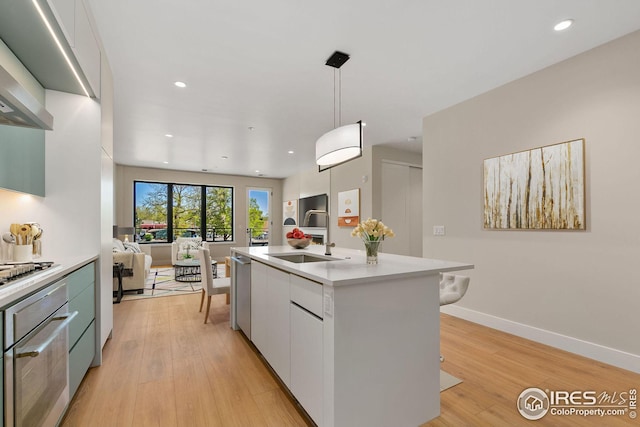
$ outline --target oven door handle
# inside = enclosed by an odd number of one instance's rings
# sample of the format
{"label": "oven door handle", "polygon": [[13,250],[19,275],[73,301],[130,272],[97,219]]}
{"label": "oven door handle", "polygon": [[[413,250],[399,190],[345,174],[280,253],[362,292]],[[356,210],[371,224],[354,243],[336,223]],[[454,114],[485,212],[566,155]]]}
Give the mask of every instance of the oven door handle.
{"label": "oven door handle", "polygon": [[16,358],[27,357],[36,357],[44,351],[53,341],[63,329],[67,327],[72,320],[78,315],[78,311],[77,311],[60,316],[53,317],[50,321],[62,321],[45,341],[44,341],[38,346],[26,347],[20,352],[16,354]]}

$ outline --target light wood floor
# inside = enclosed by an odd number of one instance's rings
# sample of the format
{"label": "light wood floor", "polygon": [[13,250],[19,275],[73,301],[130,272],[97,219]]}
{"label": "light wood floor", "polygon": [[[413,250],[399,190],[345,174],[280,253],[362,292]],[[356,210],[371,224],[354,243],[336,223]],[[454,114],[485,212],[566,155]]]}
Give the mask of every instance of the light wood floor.
{"label": "light wood floor", "polygon": [[[198,312],[200,294],[128,301],[114,306],[114,332],[104,349],[102,366],[90,369],[70,407],[62,426],[159,427],[188,426],[237,427],[264,426],[306,426],[305,421],[242,336],[228,327],[229,310],[224,295],[213,296],[210,323],[203,324],[203,315]],[[442,369],[462,379],[463,383],[441,393],[441,416],[424,426],[514,426],[534,424],[538,426],[611,426],[640,425],[639,421],[616,417],[596,418],[546,416],[537,422],[527,421],[517,413],[516,400],[521,391],[529,387],[570,390],[627,391],[631,388],[640,389],[640,375],[592,361],[452,317],[441,314],[441,350],[446,359],[441,365]]]}

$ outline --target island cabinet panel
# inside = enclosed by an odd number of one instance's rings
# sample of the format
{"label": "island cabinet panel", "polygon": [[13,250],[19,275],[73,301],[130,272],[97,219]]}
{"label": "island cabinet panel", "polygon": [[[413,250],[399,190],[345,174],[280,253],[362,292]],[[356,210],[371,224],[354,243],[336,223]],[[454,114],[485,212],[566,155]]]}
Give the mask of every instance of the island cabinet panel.
{"label": "island cabinet panel", "polygon": [[291,295],[291,301],[320,318],[323,318],[323,288],[322,284],[294,275],[290,275],[291,285],[290,289]]}
{"label": "island cabinet panel", "polygon": [[315,423],[320,427],[324,426],[322,417],[323,409],[323,322],[320,318],[292,302],[291,307],[291,373],[290,390]]}
{"label": "island cabinet panel", "polygon": [[290,369],[290,327],[289,306],[290,302],[289,281],[289,274],[280,270],[252,261],[251,268],[252,275],[251,292],[251,340],[283,382],[289,387]]}
{"label": "island cabinet panel", "polygon": [[290,385],[290,288],[289,274],[279,270],[269,267],[267,269],[267,298],[268,320],[268,344],[265,356],[282,381],[288,386]]}

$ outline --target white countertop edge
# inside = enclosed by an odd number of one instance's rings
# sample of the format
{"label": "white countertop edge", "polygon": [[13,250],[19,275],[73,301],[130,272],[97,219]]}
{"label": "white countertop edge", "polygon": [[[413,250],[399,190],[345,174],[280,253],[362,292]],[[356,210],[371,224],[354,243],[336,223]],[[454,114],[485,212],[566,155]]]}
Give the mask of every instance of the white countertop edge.
{"label": "white countertop edge", "polygon": [[98,254],[94,255],[82,255],[70,257],[61,260],[55,261],[53,266],[41,272],[7,284],[0,287],[0,307],[5,307],[24,297],[65,276],[71,272],[85,265],[98,259]]}
{"label": "white countertop edge", "polygon": [[230,252],[235,252],[274,267],[329,286],[343,286],[371,282],[395,280],[401,278],[421,277],[453,271],[471,269],[475,266],[471,264],[458,262],[380,253],[378,265],[367,265],[364,250],[358,250],[343,248],[332,248],[332,258],[339,259],[334,261],[305,263],[297,264],[276,258],[269,255],[300,254],[305,253],[324,256],[324,246],[313,245],[303,249],[297,249],[287,246],[232,247]]}

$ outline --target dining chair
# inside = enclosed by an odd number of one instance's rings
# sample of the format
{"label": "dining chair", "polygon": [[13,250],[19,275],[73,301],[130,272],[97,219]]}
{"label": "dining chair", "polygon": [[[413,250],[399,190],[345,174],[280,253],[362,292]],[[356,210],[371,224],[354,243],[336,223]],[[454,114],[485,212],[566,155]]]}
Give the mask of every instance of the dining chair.
{"label": "dining chair", "polygon": [[214,278],[209,248],[199,248],[199,257],[202,283],[202,293],[199,312],[202,312],[205,296],[207,296],[207,303],[204,321],[205,325],[207,323],[209,315],[211,302],[211,296],[214,295],[226,293],[227,295],[227,304],[229,300],[230,284],[230,280],[228,277],[222,278]]}
{"label": "dining chair", "polygon": [[[440,306],[456,303],[466,294],[470,281],[470,277],[460,275],[448,274],[442,274],[442,278],[440,282]],[[444,362],[444,357],[440,354],[440,361]]]}

